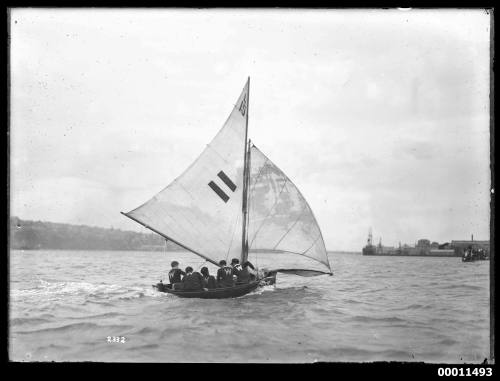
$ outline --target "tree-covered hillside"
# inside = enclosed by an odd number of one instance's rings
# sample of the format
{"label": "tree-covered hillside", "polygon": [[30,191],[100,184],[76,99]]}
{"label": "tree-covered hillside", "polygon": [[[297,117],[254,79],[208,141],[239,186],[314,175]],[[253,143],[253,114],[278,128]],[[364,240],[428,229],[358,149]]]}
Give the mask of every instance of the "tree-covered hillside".
{"label": "tree-covered hillside", "polygon": [[[72,225],[68,224],[47,222],[22,220],[16,217],[11,217],[9,229],[10,249],[37,250],[55,249],[78,250],[165,250],[165,240],[159,235],[152,233],[142,233],[109,228],[94,227],[83,225]],[[169,240],[167,244],[167,250],[184,250]]]}

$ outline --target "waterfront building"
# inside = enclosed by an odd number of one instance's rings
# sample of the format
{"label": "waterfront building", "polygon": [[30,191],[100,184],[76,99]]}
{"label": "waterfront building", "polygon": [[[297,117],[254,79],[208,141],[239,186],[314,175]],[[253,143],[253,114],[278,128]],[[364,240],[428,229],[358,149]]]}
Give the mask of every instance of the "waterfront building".
{"label": "waterfront building", "polygon": [[472,249],[482,249],[490,253],[490,240],[452,240],[450,246],[454,250],[456,254],[462,256],[464,252],[467,248],[472,247]]}

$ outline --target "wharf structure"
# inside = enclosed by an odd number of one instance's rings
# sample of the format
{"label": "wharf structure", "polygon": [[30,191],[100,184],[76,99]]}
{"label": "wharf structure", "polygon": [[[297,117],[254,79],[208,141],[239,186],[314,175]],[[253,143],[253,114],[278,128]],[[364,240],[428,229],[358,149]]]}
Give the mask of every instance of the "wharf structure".
{"label": "wharf structure", "polygon": [[372,241],[372,234],[370,230],[366,245],[362,251],[362,255],[397,256],[415,256],[438,257],[462,257],[465,250],[469,248],[476,249],[480,248],[484,250],[488,253],[490,252],[490,241],[475,241],[472,235],[470,240],[454,240],[441,244],[437,242],[432,242],[427,239],[420,239],[413,247],[406,244],[402,245],[400,243],[398,247],[382,245],[381,238],[376,246]]}
{"label": "wharf structure", "polygon": [[452,240],[450,244],[458,254],[460,256],[464,255],[464,251],[470,247],[473,249],[482,249],[486,251],[488,253],[490,253],[490,241],[488,240],[475,240],[471,239],[470,241],[466,240]]}

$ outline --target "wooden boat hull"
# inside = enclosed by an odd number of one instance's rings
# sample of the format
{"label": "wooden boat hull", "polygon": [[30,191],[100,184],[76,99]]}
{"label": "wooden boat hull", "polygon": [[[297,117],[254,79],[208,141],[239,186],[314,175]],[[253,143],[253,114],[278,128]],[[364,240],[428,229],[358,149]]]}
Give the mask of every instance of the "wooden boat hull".
{"label": "wooden boat hull", "polygon": [[220,288],[209,290],[190,291],[182,290],[172,290],[169,285],[161,283],[152,286],[159,291],[175,295],[182,298],[220,299],[240,297],[247,294],[262,286],[271,285],[275,284],[275,279],[276,275],[275,275],[258,280],[246,284],[236,285],[232,287]]}

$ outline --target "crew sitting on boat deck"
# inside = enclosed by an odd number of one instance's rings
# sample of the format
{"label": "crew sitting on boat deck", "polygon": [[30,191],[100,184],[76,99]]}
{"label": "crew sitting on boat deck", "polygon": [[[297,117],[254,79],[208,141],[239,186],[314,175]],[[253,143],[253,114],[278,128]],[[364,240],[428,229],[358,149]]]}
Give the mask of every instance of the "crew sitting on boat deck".
{"label": "crew sitting on boat deck", "polygon": [[171,288],[175,290],[194,291],[208,290],[218,288],[223,288],[232,287],[236,284],[245,284],[253,281],[256,277],[256,272],[254,267],[248,260],[241,266],[237,258],[233,258],[229,267],[224,259],[219,262],[220,267],[217,272],[217,280],[214,276],[210,275],[207,267],[202,267],[200,272],[194,271],[191,266],[186,267],[185,272],[178,268],[179,264],[176,260],[171,263],[172,269],[168,272]]}
{"label": "crew sitting on boat deck", "polygon": [[227,266],[227,262],[225,260],[221,260],[219,263],[220,268],[218,269],[217,274],[217,281],[218,287],[231,287],[234,285],[233,276],[233,269],[231,266]]}
{"label": "crew sitting on boat deck", "polygon": [[209,271],[207,267],[202,267],[200,271],[203,277],[203,287],[206,289],[215,289],[217,286],[215,277],[209,274]]}
{"label": "crew sitting on boat deck", "polygon": [[231,261],[232,272],[233,278],[236,281],[238,277],[238,276],[242,270],[242,266],[239,264],[239,260],[237,258],[233,258]]}
{"label": "crew sitting on boat deck", "polygon": [[182,288],[180,289],[187,291],[194,291],[199,290],[206,289],[204,286],[203,276],[198,272],[193,272],[193,268],[189,266],[185,269],[186,274],[183,279],[182,282]]}
{"label": "crew sitting on boat deck", "polygon": [[182,281],[182,276],[185,276],[186,274],[185,272],[178,268],[179,264],[176,260],[171,262],[171,267],[172,267],[168,274],[169,280],[171,287],[175,289],[175,284],[179,284],[180,285]]}
{"label": "crew sitting on boat deck", "polygon": [[254,265],[248,261],[246,261],[242,266],[242,270],[238,272],[237,279],[237,284],[241,284],[248,283],[252,281],[256,278]]}

